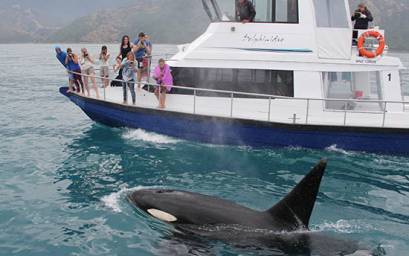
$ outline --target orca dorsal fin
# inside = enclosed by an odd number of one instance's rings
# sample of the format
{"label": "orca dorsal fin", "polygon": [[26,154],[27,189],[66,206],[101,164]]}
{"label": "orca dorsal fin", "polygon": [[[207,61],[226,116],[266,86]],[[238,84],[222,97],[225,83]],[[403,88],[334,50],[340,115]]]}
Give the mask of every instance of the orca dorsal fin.
{"label": "orca dorsal fin", "polygon": [[309,172],[287,196],[266,212],[268,212],[277,221],[281,223],[291,231],[302,229],[308,229],[310,219],[315,203],[325,169],[326,169],[327,161],[323,159]]}

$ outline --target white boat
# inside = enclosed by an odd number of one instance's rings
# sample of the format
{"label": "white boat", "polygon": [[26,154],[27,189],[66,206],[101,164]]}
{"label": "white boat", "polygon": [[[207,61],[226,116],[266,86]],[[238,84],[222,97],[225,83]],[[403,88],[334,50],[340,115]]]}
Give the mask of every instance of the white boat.
{"label": "white boat", "polygon": [[[77,104],[94,120],[112,126],[123,126],[139,128],[181,138],[213,143],[258,146],[296,146],[321,149],[336,145],[342,149],[409,155],[409,102],[405,102],[401,87],[400,72],[404,67],[399,59],[386,54],[378,43],[373,44],[380,55],[373,58],[363,57],[363,50],[371,51],[370,46],[358,48],[352,44],[352,25],[348,0],[253,0],[257,13],[254,23],[237,22],[235,0],[203,0],[203,4],[212,21],[205,33],[191,43],[179,46],[179,52],[168,60],[174,77],[174,89],[167,99],[167,109],[161,110],[156,108],[157,102],[153,94],[143,90],[137,92],[137,102],[135,106],[122,105],[122,88],[110,88],[106,90],[104,100],[98,100],[71,93],[67,95],[65,87],[60,90]],[[374,28],[369,30],[383,38],[384,31]],[[359,31],[359,36],[365,36],[367,31]]]}

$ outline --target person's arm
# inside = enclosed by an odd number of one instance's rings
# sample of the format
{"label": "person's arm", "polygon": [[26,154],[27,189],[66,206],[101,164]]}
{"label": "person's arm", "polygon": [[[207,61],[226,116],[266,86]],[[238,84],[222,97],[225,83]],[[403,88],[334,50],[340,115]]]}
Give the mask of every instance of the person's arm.
{"label": "person's arm", "polygon": [[370,23],[371,22],[374,20],[373,16],[369,10],[367,10],[366,17],[367,15],[367,19]]}
{"label": "person's arm", "polygon": [[73,54],[73,62],[76,64],[78,64],[78,56],[75,54]]}
{"label": "person's arm", "polygon": [[65,64],[68,65],[69,59],[69,55],[68,53],[65,59]]}
{"label": "person's arm", "polygon": [[359,19],[361,15],[359,11],[355,10],[351,18],[352,21],[354,21],[358,19],[358,17]]}
{"label": "person's arm", "polygon": [[86,57],[89,61],[90,63],[95,64],[95,63],[92,57],[88,54],[88,56]]}
{"label": "person's arm", "polygon": [[107,53],[105,56],[105,62],[107,62],[110,58],[110,53]]}

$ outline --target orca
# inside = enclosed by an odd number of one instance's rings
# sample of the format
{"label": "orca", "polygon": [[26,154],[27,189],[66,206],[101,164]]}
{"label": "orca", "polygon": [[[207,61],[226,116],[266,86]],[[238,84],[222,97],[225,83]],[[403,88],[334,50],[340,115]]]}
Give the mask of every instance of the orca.
{"label": "orca", "polygon": [[220,198],[186,191],[163,189],[144,189],[136,191],[128,195],[128,200],[135,206],[144,212],[159,220],[173,225],[179,230],[191,234],[197,234],[204,237],[231,242],[240,246],[246,243],[251,246],[260,245],[277,248],[288,253],[309,253],[313,251],[317,255],[346,255],[361,252],[357,243],[341,240],[328,238],[316,232],[309,232],[309,223],[322,180],[327,164],[327,160],[321,160],[295,187],[290,193],[272,207],[264,211],[257,211]]}

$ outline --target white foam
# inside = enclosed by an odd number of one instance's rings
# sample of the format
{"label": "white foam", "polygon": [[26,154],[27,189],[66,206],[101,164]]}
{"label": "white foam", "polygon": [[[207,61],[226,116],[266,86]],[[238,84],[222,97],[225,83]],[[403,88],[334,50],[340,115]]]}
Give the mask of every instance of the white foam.
{"label": "white foam", "polygon": [[104,196],[101,200],[105,206],[106,207],[117,213],[121,213],[122,211],[119,203],[122,195],[125,193],[130,192],[130,190],[125,188],[123,189],[122,189],[118,192],[111,193],[110,195]]}
{"label": "white foam", "polygon": [[331,145],[331,146],[326,148],[327,151],[340,153],[346,155],[352,155],[352,153],[340,148],[339,149],[337,145]]}
{"label": "white foam", "polygon": [[324,231],[328,231],[332,232],[349,234],[362,232],[365,230],[373,230],[373,228],[366,225],[362,225],[353,221],[343,220],[341,219],[334,223],[332,222],[325,222],[322,224],[317,225],[313,225],[311,228],[312,231],[320,231],[320,232]]}
{"label": "white foam", "polygon": [[129,188],[122,188],[120,191],[112,193],[108,195],[101,198],[101,200],[105,207],[110,209],[111,210],[116,213],[121,213],[122,211],[121,204],[125,199],[124,197],[128,194],[132,192],[137,191],[142,189],[146,189],[159,188],[157,187],[151,187],[137,186],[139,187]]}
{"label": "white foam", "polygon": [[179,140],[163,135],[157,134],[152,132],[148,132],[144,130],[140,129],[135,129],[137,130],[128,130],[124,133],[123,137],[126,139],[131,140],[136,140],[148,142],[158,144],[175,144],[179,142]]}

